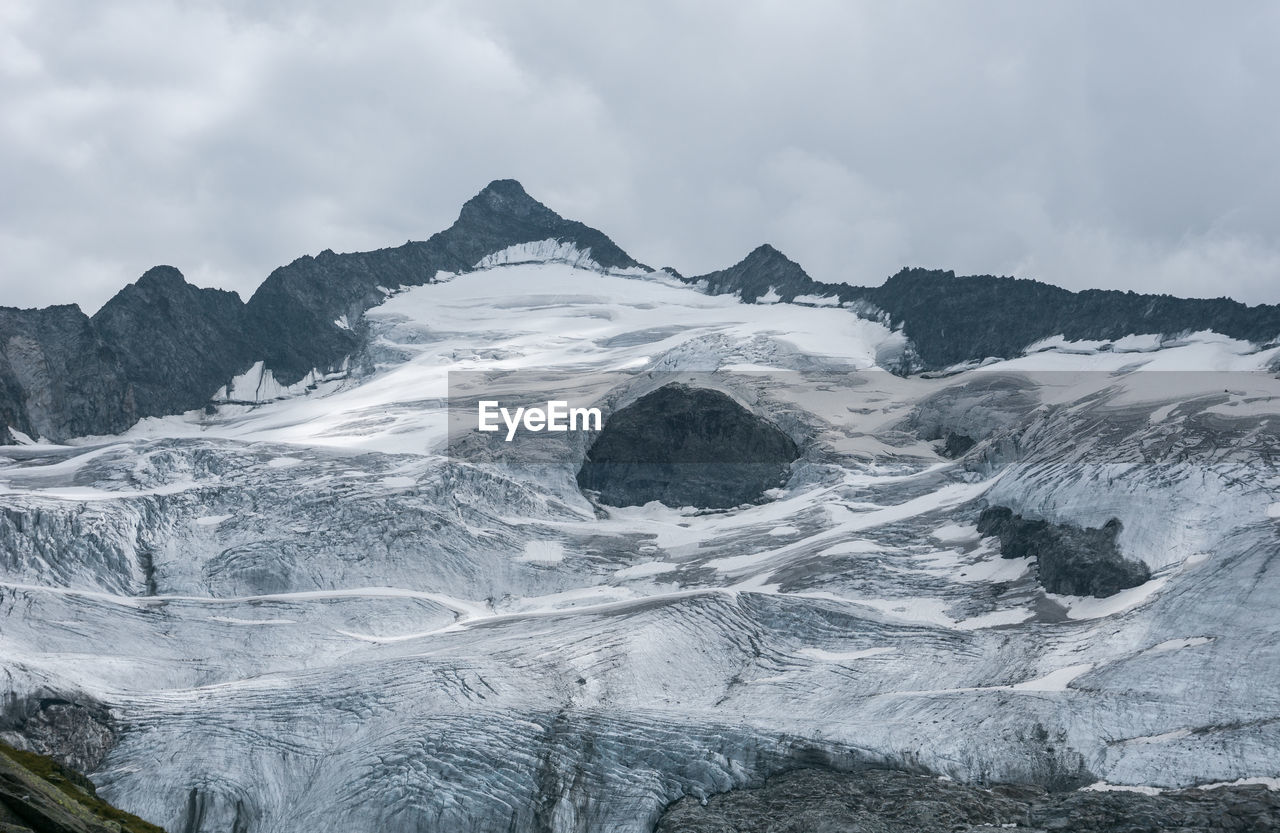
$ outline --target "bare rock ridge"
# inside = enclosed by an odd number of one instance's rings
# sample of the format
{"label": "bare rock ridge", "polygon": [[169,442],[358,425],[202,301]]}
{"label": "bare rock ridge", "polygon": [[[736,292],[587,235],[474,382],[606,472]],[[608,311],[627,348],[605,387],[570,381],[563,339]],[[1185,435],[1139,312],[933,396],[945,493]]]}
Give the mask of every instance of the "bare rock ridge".
{"label": "bare rock ridge", "polygon": [[672,507],[728,508],[760,500],[766,491],[785,483],[790,465],[799,455],[799,448],[784,432],[719,391],[670,383],[612,414],[594,443],[577,477],[581,488],[597,492],[602,503],[617,506],[642,505],[655,500]]}
{"label": "bare rock ridge", "polygon": [[748,304],[772,293],[782,302],[792,302],[801,297],[830,297],[865,314],[882,313],[893,326],[902,326],[926,370],[992,357],[1012,358],[1040,339],[1060,334],[1069,340],[1115,340],[1131,334],[1157,334],[1170,336],[1205,330],[1256,343],[1268,343],[1280,338],[1280,305],[1247,305],[1227,298],[1196,299],[1110,290],[1071,291],[1033,280],[988,276],[957,276],[951,271],[905,268],[876,288],[814,281],[800,266],[766,244],[729,269],[681,279],[693,284],[703,283],[711,294],[737,294]]}
{"label": "bare rock ridge", "polygon": [[[515,180],[496,180],[464,204],[455,224],[426,240],[368,252],[305,256],[273,271],[245,304],[233,293],[190,286],[173,267],[156,267],[117,294],[92,319],[72,304],[31,311],[0,307],[0,443],[14,442],[13,430],[57,441],[84,434],[118,433],[143,417],[177,413],[205,404],[218,387],[262,360],[280,383],[290,385],[314,370],[334,370],[363,344],[362,314],[396,288],[431,283],[438,273],[470,271],[486,256],[516,245],[552,239],[589,252],[593,262],[605,269],[645,268],[598,230],[564,218],[529,196]],[[1280,305],[1247,306],[1229,299],[1199,300],[1101,290],[1073,292],[1034,281],[986,276],[958,277],[951,272],[906,268],[875,288],[817,282],[773,246],[762,245],[733,267],[697,277],[674,275],[713,294],[737,294],[744,302],[828,298],[902,329],[912,344],[913,369],[935,369],[987,357],[1012,357],[1040,338],[1061,334],[1070,339],[1114,339],[1134,333],[1177,334],[1205,329],[1261,344],[1280,337]]]}

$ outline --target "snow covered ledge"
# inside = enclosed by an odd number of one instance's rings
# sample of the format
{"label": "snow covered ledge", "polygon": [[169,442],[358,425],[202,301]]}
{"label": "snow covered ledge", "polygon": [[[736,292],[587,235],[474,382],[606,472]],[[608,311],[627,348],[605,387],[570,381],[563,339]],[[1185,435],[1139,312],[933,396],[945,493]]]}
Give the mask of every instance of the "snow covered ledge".
{"label": "snow covered ledge", "polygon": [[575,268],[610,274],[631,275],[639,275],[648,274],[648,270],[636,267],[620,270],[608,270],[592,259],[590,249],[581,250],[573,242],[547,239],[513,245],[488,255],[475,264],[474,269],[483,270],[504,266],[532,263],[562,263]]}
{"label": "snow covered ledge", "polygon": [[265,367],[265,362],[260,360],[245,372],[235,377],[214,394],[211,401],[216,404],[231,404],[254,405],[309,394],[323,383],[346,379],[349,369],[349,359],[345,359],[338,370],[326,373],[314,369],[301,379],[290,385],[282,385],[274,377],[273,372]]}

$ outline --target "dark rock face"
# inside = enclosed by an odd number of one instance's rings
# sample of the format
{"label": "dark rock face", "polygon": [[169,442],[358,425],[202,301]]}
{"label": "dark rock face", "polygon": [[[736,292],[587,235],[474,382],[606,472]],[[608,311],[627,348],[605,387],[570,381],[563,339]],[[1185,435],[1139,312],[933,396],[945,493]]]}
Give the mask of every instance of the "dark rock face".
{"label": "dark rock face", "polygon": [[47,697],[8,698],[0,711],[0,739],[15,747],[50,757],[62,765],[83,772],[93,772],[99,768],[116,741],[115,727],[106,708],[98,702],[82,698]]}
{"label": "dark rock face", "polygon": [[132,390],[113,347],[101,337],[88,318],[75,305],[62,305],[39,309],[0,308],[0,423],[13,427],[35,438],[43,436],[55,440],[78,435],[120,432],[129,427],[138,417]]}
{"label": "dark rock face", "polygon": [[259,351],[258,334],[247,326],[244,304],[236,293],[215,289],[200,289],[186,282],[179,270],[165,265],[149,269],[136,283],[128,285],[103,306],[91,319],[100,336],[114,347],[124,373],[132,385],[138,417],[177,413],[203,406],[214,391],[253,364]]}
{"label": "dark rock face", "polygon": [[1106,597],[1128,588],[1137,586],[1150,580],[1150,570],[1141,562],[1125,559],[1117,548],[1116,539],[1122,527],[1117,519],[1110,520],[1101,528],[1083,528],[1068,524],[1051,524],[1045,521],[1025,519],[1007,507],[999,506],[983,510],[976,525],[980,535],[999,537],[1002,558],[1036,558],[1040,583],[1050,592],[1067,595]]}
{"label": "dark rock face", "polygon": [[944,455],[949,458],[960,458],[976,445],[976,441],[968,435],[956,433],[948,433],[945,438],[944,445],[942,451]]}
{"label": "dark rock face", "polygon": [[527,194],[519,182],[512,180],[496,180],[463,205],[458,219],[451,228],[432,238],[444,256],[459,264],[460,269],[472,268],[483,257],[512,245],[549,239],[573,243],[580,250],[590,250],[592,260],[606,269],[622,269],[641,266],[603,233],[580,222],[565,219]]}
{"label": "dark rock face", "polygon": [[614,413],[603,427],[577,477],[581,489],[598,492],[601,503],[617,506],[642,505],[655,500],[674,507],[727,508],[759,500],[765,491],[785,483],[791,463],[800,455],[797,445],[776,426],[755,415],[719,391],[670,383]]}
{"label": "dark rock face", "polygon": [[973,833],[1010,828],[1031,833],[1066,831],[1073,833],[1147,833],[1151,831],[1263,831],[1280,829],[1280,796],[1262,787],[1229,787],[1210,790],[1187,789],[1150,796],[1137,793],[1079,791],[1050,793],[1033,786],[997,785],[985,788],[940,780],[936,777],[884,770],[841,773],[824,770],[800,770],[767,780],[762,787],[715,795],[704,803],[687,796],[668,808],[655,829],[659,833]]}
{"label": "dark rock face", "polygon": [[798,295],[816,294],[822,285],[812,280],[799,265],[769,244],[764,244],[752,251],[746,258],[729,268],[700,276],[682,279],[692,283],[705,282],[710,294],[738,294],[745,303],[753,303],[760,297],[768,294],[771,289],[785,301],[790,302]]}
{"label": "dark rock face", "polygon": [[889,314],[895,324],[900,323],[927,367],[938,368],[993,356],[1006,358],[1016,356],[1037,340],[1062,333],[1069,340],[1093,339],[1108,340],[1131,334],[1151,333],[1171,335],[1205,329],[1252,342],[1266,342],[1280,337],[1280,305],[1248,306],[1229,299],[1190,299],[1107,290],[1071,291],[1032,280],[987,276],[956,277],[951,271],[904,269],[877,288],[858,291],[861,296]]}

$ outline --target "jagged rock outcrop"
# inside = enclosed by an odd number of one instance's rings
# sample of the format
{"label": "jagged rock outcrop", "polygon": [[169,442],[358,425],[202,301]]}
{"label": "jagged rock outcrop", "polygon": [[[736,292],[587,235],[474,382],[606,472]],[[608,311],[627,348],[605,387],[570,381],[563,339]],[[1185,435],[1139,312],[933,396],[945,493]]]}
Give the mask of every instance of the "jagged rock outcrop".
{"label": "jagged rock outcrop", "polygon": [[759,500],[767,490],[785,483],[790,465],[800,455],[796,443],[773,424],[756,415],[719,391],[670,383],[612,414],[591,448],[577,478],[581,488],[599,493],[600,502],[616,506],[641,505],[655,500],[674,507],[726,508]]}
{"label": "jagged rock outcrop", "polygon": [[1041,520],[1026,519],[1004,506],[996,506],[983,510],[976,525],[980,535],[998,537],[1003,558],[1036,558],[1039,581],[1049,592],[1066,595],[1106,597],[1148,581],[1151,576],[1150,569],[1141,562],[1124,558],[1115,543],[1122,526],[1118,519],[1112,519],[1100,528],[1084,528],[1069,524],[1056,524]]}
{"label": "jagged rock outcrop", "polygon": [[516,180],[496,180],[463,205],[458,220],[448,229],[427,241],[465,269],[474,267],[478,261],[487,255],[513,245],[550,239],[572,243],[582,251],[590,250],[592,261],[606,269],[624,269],[642,266],[603,233],[580,222],[566,219],[528,195]]}
{"label": "jagged rock outcrop", "polygon": [[769,244],[763,244],[752,251],[740,262],[728,268],[703,275],[683,279],[691,283],[703,282],[710,294],[737,294],[745,303],[753,303],[772,292],[783,301],[792,302],[797,295],[818,294],[829,288],[812,280],[799,265]]}
{"label": "jagged rock outcrop", "polygon": [[138,417],[178,413],[205,405],[212,391],[252,364],[271,335],[249,328],[244,304],[236,293],[217,289],[201,289],[187,283],[180,271],[170,266],[156,266],[116,294],[90,319],[102,339],[114,347],[124,375],[132,386]]}
{"label": "jagged rock outcrop", "polygon": [[83,772],[92,772],[100,766],[115,742],[115,728],[105,707],[89,698],[79,697],[72,699],[60,696],[15,697],[10,694],[0,708],[0,740],[17,748],[47,756],[64,766]]}
{"label": "jagged rock outcrop", "polygon": [[0,308],[0,424],[17,429],[33,438],[45,437],[56,440],[78,435],[122,432],[139,416],[132,389],[114,348],[101,335],[76,305],[61,305],[40,309]]}
{"label": "jagged rock outcrop", "polygon": [[163,829],[112,806],[98,797],[95,786],[80,773],[61,765],[49,757],[19,750],[0,742],[0,833],[164,833]]}
{"label": "jagged rock outcrop", "polygon": [[1154,795],[1122,791],[1085,791],[1047,792],[1041,787],[1017,785],[967,785],[920,774],[875,769],[844,773],[808,768],[769,779],[759,788],[726,792],[703,801],[687,796],[669,807],[657,825],[656,833],[918,833],[972,833],[1011,828],[1032,833],[1067,831],[1074,833],[1134,833],[1152,831],[1263,831],[1280,829],[1280,795],[1259,785],[1181,790]]}

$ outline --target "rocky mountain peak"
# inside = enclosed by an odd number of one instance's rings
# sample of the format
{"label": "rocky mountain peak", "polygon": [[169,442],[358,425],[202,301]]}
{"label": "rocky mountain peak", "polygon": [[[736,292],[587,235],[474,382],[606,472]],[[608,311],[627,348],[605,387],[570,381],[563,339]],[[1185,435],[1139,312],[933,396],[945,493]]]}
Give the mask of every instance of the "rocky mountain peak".
{"label": "rocky mountain peak", "polygon": [[140,417],[179,412],[202,406],[211,392],[251,362],[258,352],[253,329],[247,326],[244,304],[234,291],[197,287],[187,282],[179,270],[171,266],[155,266],[110,299],[91,319],[94,329],[112,347],[130,384]]}
{"label": "rocky mountain peak", "polygon": [[739,294],[743,301],[750,303],[772,292],[788,302],[796,296],[815,292],[819,285],[806,273],[802,267],[773,246],[766,243],[757,247],[738,263],[726,269],[704,275],[686,279],[691,282],[705,281],[709,292],[716,294]]}
{"label": "rocky mountain peak", "polygon": [[519,181],[512,179],[499,179],[491,182],[462,206],[459,222],[497,215],[503,215],[515,217],[527,217],[539,215],[559,218],[556,214],[528,194]]}
{"label": "rocky mountain peak", "polygon": [[180,270],[172,266],[166,265],[157,265],[149,269],[136,281],[135,286],[142,288],[165,290],[171,291],[189,285]]}
{"label": "rocky mountain peak", "polygon": [[771,244],[766,243],[760,245],[738,264],[737,268],[743,269],[756,268],[767,268],[775,271],[779,277],[787,280],[810,279],[804,269]]}
{"label": "rocky mountain peak", "polygon": [[462,268],[471,268],[484,256],[515,245],[552,239],[573,244],[581,251],[590,251],[592,261],[606,268],[623,269],[640,265],[603,233],[580,222],[566,219],[530,196],[518,181],[512,179],[494,180],[463,205],[458,219],[451,228],[429,240],[427,245],[436,245],[458,259]]}

